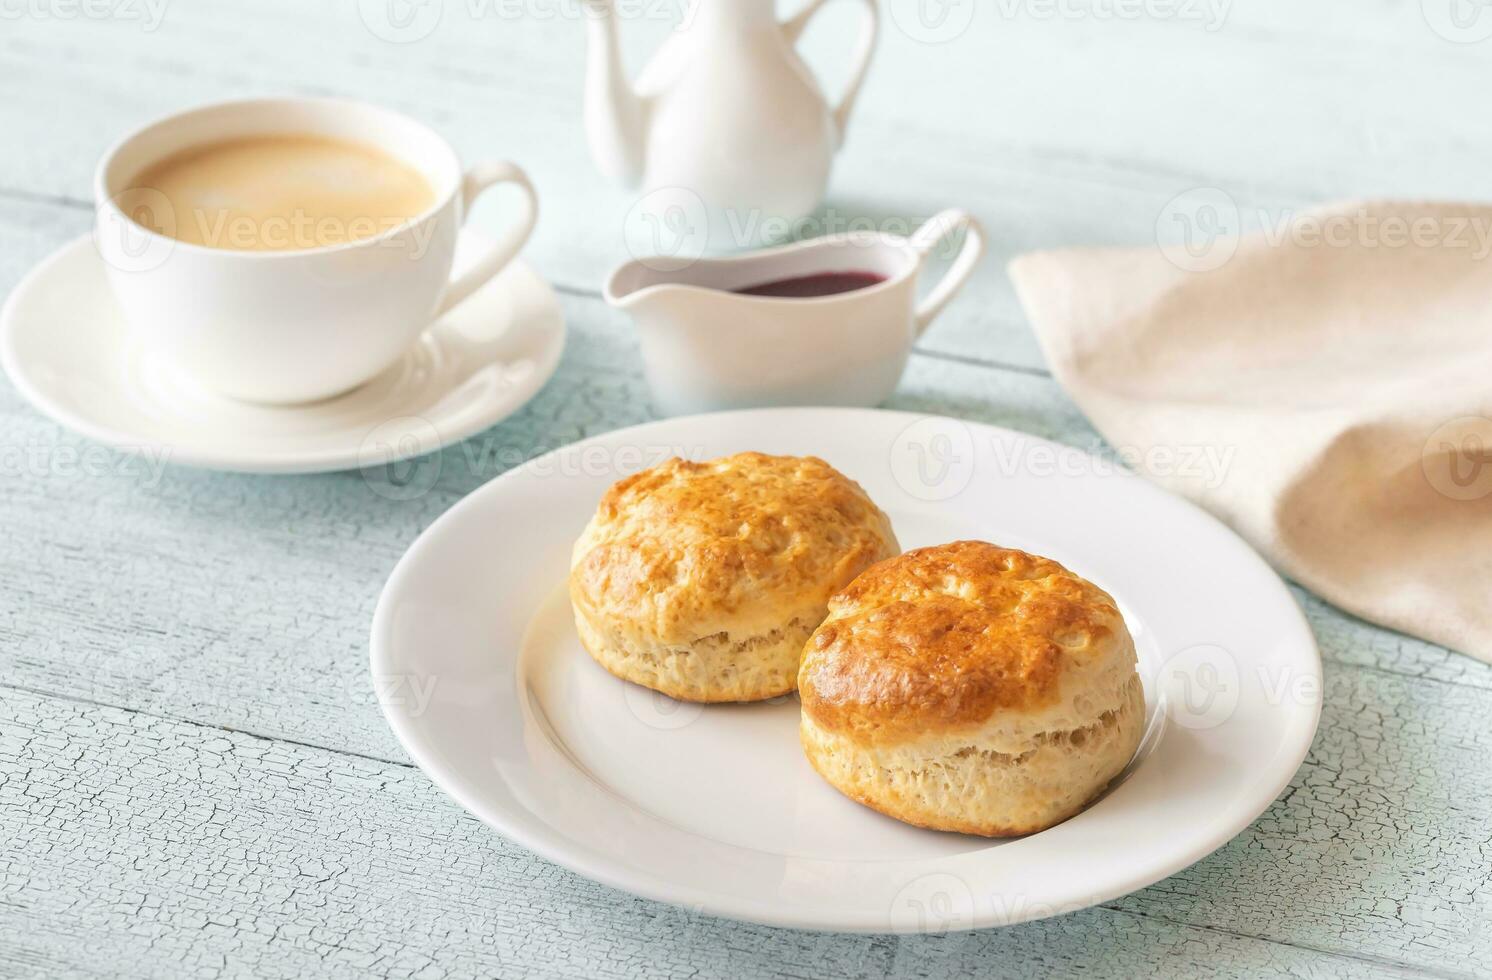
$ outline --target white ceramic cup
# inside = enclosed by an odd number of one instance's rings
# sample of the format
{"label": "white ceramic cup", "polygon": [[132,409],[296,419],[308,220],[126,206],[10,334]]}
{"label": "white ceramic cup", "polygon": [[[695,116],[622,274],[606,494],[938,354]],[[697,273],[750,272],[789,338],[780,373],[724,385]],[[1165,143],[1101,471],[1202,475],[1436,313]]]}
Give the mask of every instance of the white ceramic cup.
{"label": "white ceramic cup", "polygon": [[[275,98],[212,104],[158,120],[124,138],[107,153],[97,168],[95,240],[123,315],[139,339],[207,387],[234,398],[265,403],[298,403],[331,397],[366,382],[396,362],[433,320],[498,274],[526,242],[537,216],[537,195],[522,169],[509,162],[485,163],[463,171],[454,149],[430,128],[396,112],[355,101],[326,98]],[[436,201],[426,212],[375,235],[325,247],[290,251],[246,251],[196,245],[149,230],[126,215],[117,201],[126,190],[131,208],[149,207],[164,231],[178,218],[162,194],[130,185],[148,165],[194,145],[254,136],[307,134],[357,141],[387,153],[416,169],[434,189]],[[516,185],[524,195],[523,214],[496,246],[457,278],[450,277],[459,230],[476,196],[502,182]]]}
{"label": "white ceramic cup", "polygon": [[[607,302],[631,314],[638,328],[645,369],[656,406],[667,416],[767,406],[877,406],[895,390],[914,344],[966,282],[984,253],[985,239],[981,225],[965,211],[950,210],[933,217],[909,238],[893,234],[840,234],[742,254],[680,263],[667,257],[638,259],[616,268],[603,288]],[[790,299],[744,295],[735,291],[772,281],[836,272],[868,272],[882,281],[856,290],[814,298]],[[935,247],[963,230],[964,241],[941,279],[919,303],[919,277]]]}

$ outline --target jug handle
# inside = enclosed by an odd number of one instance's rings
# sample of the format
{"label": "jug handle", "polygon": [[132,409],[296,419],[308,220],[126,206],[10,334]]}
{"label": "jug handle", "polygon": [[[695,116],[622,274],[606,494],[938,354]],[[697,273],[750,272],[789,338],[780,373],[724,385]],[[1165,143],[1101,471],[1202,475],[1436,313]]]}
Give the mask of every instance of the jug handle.
{"label": "jug handle", "polygon": [[[876,0],[864,0],[866,13],[860,33],[855,56],[855,66],[848,85],[839,102],[832,112],[836,127],[837,143],[842,145],[850,115],[867,73],[876,45],[879,32],[879,13]],[[811,0],[802,9],[781,25],[784,36],[790,45],[796,45],[807,24],[830,0]]]}
{"label": "jug handle", "polygon": [[936,245],[962,229],[965,233],[964,242],[956,258],[940,281],[917,308],[914,319],[916,335],[920,337],[951,299],[959,292],[982,257],[985,249],[985,236],[982,226],[973,216],[961,210],[954,209],[942,212],[927,221],[912,235],[911,244],[924,262]]}

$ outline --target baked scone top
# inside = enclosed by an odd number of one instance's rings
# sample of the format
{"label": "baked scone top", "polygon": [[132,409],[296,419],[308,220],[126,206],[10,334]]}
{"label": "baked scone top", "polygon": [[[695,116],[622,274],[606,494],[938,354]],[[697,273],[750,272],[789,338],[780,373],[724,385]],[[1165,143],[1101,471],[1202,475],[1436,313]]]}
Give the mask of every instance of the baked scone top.
{"label": "baked scone top", "polygon": [[875,565],[829,601],[829,616],[806,645],[798,682],[804,713],[821,727],[871,743],[888,744],[937,733],[966,731],[984,724],[997,711],[1034,712],[1054,703],[1063,673],[1128,650],[1126,626],[1111,596],[1054,561],[979,541],[962,541],[914,550]]}
{"label": "baked scone top", "polygon": [[867,567],[899,550],[888,520],[858,485],[819,458],[744,453],[700,463],[675,458],[616,483],[602,498],[598,510],[574,548],[571,577],[571,599],[613,623],[627,622],[663,643],[685,643],[723,631],[750,633],[775,629],[799,615],[821,617],[828,598]]}

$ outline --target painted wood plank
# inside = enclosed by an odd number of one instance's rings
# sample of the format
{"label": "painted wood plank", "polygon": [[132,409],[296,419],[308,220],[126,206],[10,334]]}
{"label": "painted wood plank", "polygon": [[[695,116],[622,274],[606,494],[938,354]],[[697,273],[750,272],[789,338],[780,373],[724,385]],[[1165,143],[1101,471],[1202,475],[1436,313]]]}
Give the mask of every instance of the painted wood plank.
{"label": "painted wood plank", "polygon": [[[444,799],[417,770],[108,708],[0,690],[0,828],[9,843],[0,856],[0,973],[8,975],[155,977],[443,976],[611,977],[1052,977],[1181,975],[1201,977],[1423,975],[1361,949],[1345,956],[1239,936],[1228,928],[1191,928],[1145,908],[1091,910],[1007,929],[935,937],[853,936],[804,933],[738,924],[627,897],[558,869],[506,843]],[[1227,900],[1227,881],[1202,879],[1196,901]],[[1473,967],[1465,949],[1451,952],[1450,967]]]}

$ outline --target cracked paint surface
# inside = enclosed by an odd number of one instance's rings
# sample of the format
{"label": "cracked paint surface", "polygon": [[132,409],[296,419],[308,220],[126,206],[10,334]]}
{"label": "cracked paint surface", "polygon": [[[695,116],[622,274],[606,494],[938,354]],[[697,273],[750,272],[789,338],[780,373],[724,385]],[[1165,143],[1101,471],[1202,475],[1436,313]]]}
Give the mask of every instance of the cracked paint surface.
{"label": "cracked paint surface", "polygon": [[[6,690],[0,697],[0,829],[9,844],[0,863],[0,901],[7,942],[0,946],[0,976],[43,968],[47,976],[391,976],[427,978],[464,976],[723,977],[760,976],[848,977],[1029,976],[1032,962],[1054,975],[1120,969],[1134,976],[1168,970],[1205,971],[1217,976],[1414,974],[1396,964],[1255,939],[1234,928],[1189,926],[1164,909],[1166,893],[1018,927],[942,937],[842,936],[793,932],[730,922],[621,895],[557,868],[498,838],[447,800],[416,769],[112,708]],[[1227,893],[1193,871],[1186,892],[1218,899]]]}
{"label": "cracked paint surface", "polygon": [[[695,977],[1486,976],[1492,973],[1492,667],[1346,617],[1297,588],[1327,664],[1323,725],[1306,763],[1280,800],[1233,842],[1182,873],[1108,906],[1004,930],[936,937],[815,935],[744,925],[628,897],[565,872],[497,838],[412,770],[378,714],[366,670],[366,628],[383,581],[410,540],[467,491],[541,451],[651,417],[631,330],[590,289],[616,248],[610,237],[582,232],[543,253],[542,269],[581,287],[561,297],[573,333],[559,375],[519,416],[420,464],[439,467],[429,492],[393,501],[357,473],[277,480],[169,468],[156,486],[122,470],[89,479],[23,464],[0,481],[0,977]],[[180,57],[164,58],[128,26],[7,21],[0,43],[0,70],[56,96],[23,106],[0,166],[0,294],[59,243],[88,229],[89,172],[107,133],[180,104],[184,80],[199,99],[269,89],[337,90],[349,65],[383,79],[389,100],[485,146],[512,77],[547,79],[525,90],[541,147],[575,145],[573,79],[541,53],[513,52],[507,64],[480,43],[441,49],[441,63],[390,65],[389,49],[347,42],[328,7],[240,0],[212,5],[174,5],[167,29]],[[1047,376],[1003,279],[992,275],[926,341],[949,356],[915,357],[893,407],[970,417],[1092,449],[1098,437]],[[946,184],[968,205],[1012,218],[997,240],[1049,223],[1067,237],[1092,226],[1096,211],[1154,222],[1154,206],[1130,169],[1117,196],[1110,181],[1024,182],[1013,206],[979,168],[949,159]],[[0,445],[50,460],[89,445],[40,417],[0,380]],[[245,45],[306,44],[319,57],[241,58]],[[57,125],[57,105],[87,106],[84,117]],[[577,186],[588,170],[554,175],[554,187]],[[897,161],[900,141],[868,132]],[[996,350],[1007,364],[963,363]],[[51,54],[59,29],[72,58]]]}

